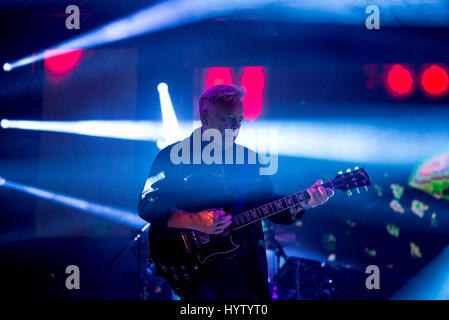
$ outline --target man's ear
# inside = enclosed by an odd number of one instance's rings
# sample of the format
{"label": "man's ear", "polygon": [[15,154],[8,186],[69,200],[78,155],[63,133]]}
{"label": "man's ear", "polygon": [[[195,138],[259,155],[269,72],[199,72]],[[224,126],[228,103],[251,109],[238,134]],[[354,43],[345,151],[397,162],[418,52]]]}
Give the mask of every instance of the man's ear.
{"label": "man's ear", "polygon": [[202,123],[203,124],[208,125],[208,117],[207,110],[204,110],[200,111],[200,119]]}

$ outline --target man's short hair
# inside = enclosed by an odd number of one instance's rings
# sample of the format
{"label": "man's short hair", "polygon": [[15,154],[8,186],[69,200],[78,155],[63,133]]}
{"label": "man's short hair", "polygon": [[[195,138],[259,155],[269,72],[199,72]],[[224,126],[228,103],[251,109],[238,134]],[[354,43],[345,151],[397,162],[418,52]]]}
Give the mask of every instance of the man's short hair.
{"label": "man's short hair", "polygon": [[239,103],[244,96],[245,92],[237,86],[233,85],[219,85],[210,88],[203,92],[199,100],[199,111],[205,110],[209,105],[217,105],[235,104]]}

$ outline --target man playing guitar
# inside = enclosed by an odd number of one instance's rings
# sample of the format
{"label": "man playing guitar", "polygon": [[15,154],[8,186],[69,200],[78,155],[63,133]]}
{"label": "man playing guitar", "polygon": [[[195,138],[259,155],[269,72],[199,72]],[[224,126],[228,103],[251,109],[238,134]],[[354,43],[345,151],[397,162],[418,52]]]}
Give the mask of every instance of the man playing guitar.
{"label": "man playing guitar", "polygon": [[[202,163],[174,164],[171,157],[176,144],[172,144],[159,152],[151,168],[150,174],[139,201],[138,210],[140,217],[151,223],[150,232],[168,233],[172,230],[193,230],[203,235],[193,241],[207,242],[212,237],[224,234],[233,222],[232,217],[238,213],[266,202],[279,198],[268,175],[261,175],[258,171],[260,164],[225,164],[225,162],[208,164]],[[193,300],[216,299],[269,299],[267,262],[261,221],[257,221],[246,228],[240,228],[234,232],[232,242],[241,244],[237,253],[230,258],[220,257],[216,254],[209,255],[200,275],[183,287],[174,287],[175,292],[183,299]],[[219,130],[224,140],[226,129],[239,130],[243,117],[242,90],[237,87],[228,85],[221,85],[210,88],[203,93],[199,102],[201,125],[197,132],[203,134],[209,129]],[[320,179],[307,190],[310,199],[301,202],[268,218],[271,222],[288,225],[301,218],[307,208],[312,208],[325,203],[335,194],[332,188],[326,188]],[[203,151],[206,146],[202,142],[199,150],[192,149],[194,133],[185,141],[190,142],[190,157],[194,159],[194,153]],[[244,147],[245,161],[253,151]],[[187,251],[193,250],[183,237]],[[185,278],[189,280],[189,273],[184,273]],[[162,265],[161,269],[174,268]],[[232,148],[239,146],[233,142]],[[173,273],[174,280],[179,277]],[[200,260],[201,264],[207,259]],[[164,251],[170,251],[169,247]]]}

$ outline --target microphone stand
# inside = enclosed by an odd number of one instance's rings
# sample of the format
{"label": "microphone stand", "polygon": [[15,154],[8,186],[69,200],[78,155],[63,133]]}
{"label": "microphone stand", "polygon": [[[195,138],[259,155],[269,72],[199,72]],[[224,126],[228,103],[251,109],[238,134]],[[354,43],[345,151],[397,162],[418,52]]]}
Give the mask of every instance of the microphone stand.
{"label": "microphone stand", "polygon": [[110,261],[109,264],[111,266],[117,260],[133,241],[137,241],[137,278],[138,276],[137,283],[137,299],[140,299],[140,295],[142,287],[141,280],[141,237],[142,235],[150,225],[150,223],[147,223],[132,236],[120,250]]}
{"label": "microphone stand", "polygon": [[[272,228],[273,228],[271,224],[270,223],[267,227],[269,237],[268,238],[269,242],[274,244],[276,253],[277,260],[276,265],[277,263],[276,270],[277,270],[276,275],[272,278],[275,282],[279,281],[279,277],[282,269],[286,266],[287,266],[288,257],[277,239],[276,239]],[[300,286],[299,275],[300,271],[301,259],[300,258],[297,264],[296,262],[296,268],[295,272],[296,276],[296,285],[295,283],[296,291],[296,299],[299,300],[300,298]],[[280,262],[281,256],[285,261],[284,265],[281,269],[280,267]]]}
{"label": "microphone stand", "polygon": [[268,235],[269,235],[268,240],[275,245],[275,249],[277,260],[277,273],[279,273],[280,261],[281,257],[287,260],[288,258],[283,249],[283,248],[275,237],[274,233],[273,232],[271,223],[267,225]]}
{"label": "microphone stand", "polygon": [[273,230],[273,227],[271,223],[266,223],[268,234],[268,239],[267,239],[270,243],[270,244],[274,245],[274,248],[276,256],[276,273],[273,277],[273,281],[275,284],[278,280],[279,275],[281,270],[280,265],[281,256],[286,262],[288,258],[285,252],[279,242],[275,237]]}

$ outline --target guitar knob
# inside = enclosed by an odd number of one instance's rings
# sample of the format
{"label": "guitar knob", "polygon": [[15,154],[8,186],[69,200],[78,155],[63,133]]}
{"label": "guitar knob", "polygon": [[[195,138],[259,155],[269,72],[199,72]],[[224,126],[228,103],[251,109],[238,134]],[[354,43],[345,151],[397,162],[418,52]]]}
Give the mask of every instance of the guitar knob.
{"label": "guitar knob", "polygon": [[364,190],[367,191],[368,191],[368,187],[366,186],[364,186]]}
{"label": "guitar knob", "polygon": [[167,272],[167,267],[165,265],[161,265],[161,269],[165,272]]}
{"label": "guitar knob", "polygon": [[359,188],[356,188],[357,193],[360,194],[360,192]]}
{"label": "guitar knob", "polygon": [[180,268],[182,271],[185,271],[186,269],[185,265],[181,265]]}
{"label": "guitar knob", "polygon": [[173,266],[171,266],[170,269],[171,272],[175,272],[175,267]]}
{"label": "guitar knob", "polygon": [[198,265],[194,265],[194,269],[197,270],[198,270]]}
{"label": "guitar knob", "polygon": [[174,281],[175,279],[175,281],[178,280],[178,277],[175,273],[172,277]]}
{"label": "guitar knob", "polygon": [[351,196],[352,194],[353,193],[349,190],[346,191],[348,192],[346,192],[348,196]]}
{"label": "guitar knob", "polygon": [[189,275],[186,273],[184,273],[183,276],[183,278],[187,280],[188,278],[189,280]]}

